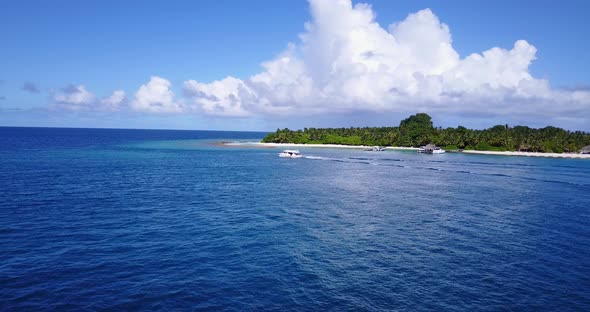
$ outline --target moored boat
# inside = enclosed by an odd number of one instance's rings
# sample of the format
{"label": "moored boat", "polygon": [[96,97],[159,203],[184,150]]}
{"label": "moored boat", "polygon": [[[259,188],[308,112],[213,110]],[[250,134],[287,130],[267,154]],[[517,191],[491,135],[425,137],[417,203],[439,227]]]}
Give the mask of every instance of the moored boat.
{"label": "moored boat", "polygon": [[442,149],[433,144],[428,144],[428,145],[420,147],[417,152],[419,153],[434,154],[440,154],[445,153],[445,150]]}
{"label": "moored boat", "polygon": [[385,147],[379,146],[376,146],[372,147],[365,149],[365,151],[384,151],[385,149]]}

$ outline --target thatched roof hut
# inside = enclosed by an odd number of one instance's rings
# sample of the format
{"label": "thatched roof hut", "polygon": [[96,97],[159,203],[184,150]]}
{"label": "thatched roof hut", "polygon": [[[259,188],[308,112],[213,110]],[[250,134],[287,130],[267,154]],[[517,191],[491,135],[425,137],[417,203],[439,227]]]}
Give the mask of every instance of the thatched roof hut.
{"label": "thatched roof hut", "polygon": [[436,145],[432,144],[426,144],[428,145],[424,146],[424,149],[428,151],[432,151],[436,149]]}
{"label": "thatched roof hut", "polygon": [[586,146],[580,150],[580,154],[590,154],[590,145]]}

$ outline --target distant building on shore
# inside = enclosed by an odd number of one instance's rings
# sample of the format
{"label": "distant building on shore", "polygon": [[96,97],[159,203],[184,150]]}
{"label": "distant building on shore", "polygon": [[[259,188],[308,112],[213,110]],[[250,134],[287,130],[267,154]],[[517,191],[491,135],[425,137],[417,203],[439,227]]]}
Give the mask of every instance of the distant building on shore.
{"label": "distant building on shore", "polygon": [[585,147],[580,150],[580,154],[590,154],[590,145],[589,145]]}
{"label": "distant building on shore", "polygon": [[428,145],[420,147],[418,150],[418,153],[435,154],[440,154],[445,153],[445,151],[439,147],[433,144],[428,144]]}
{"label": "distant building on shore", "polygon": [[520,144],[518,151],[521,152],[532,152],[532,148],[528,145],[526,144],[522,144],[521,146]]}

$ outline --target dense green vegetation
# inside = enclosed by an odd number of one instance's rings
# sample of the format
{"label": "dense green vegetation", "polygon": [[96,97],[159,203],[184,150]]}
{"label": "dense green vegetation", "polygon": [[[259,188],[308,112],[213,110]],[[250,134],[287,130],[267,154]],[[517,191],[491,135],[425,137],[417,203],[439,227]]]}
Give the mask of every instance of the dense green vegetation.
{"label": "dense green vegetation", "polygon": [[302,130],[277,129],[277,131],[266,136],[262,141],[269,143],[338,144],[348,145],[389,146],[421,146],[429,143],[433,143],[448,150],[459,149],[468,149],[498,151],[514,151],[518,150],[544,152],[576,152],[585,146],[590,145],[590,133],[578,131],[573,132],[554,127],[547,127],[540,129],[535,129],[524,126],[509,127],[508,125],[499,125],[483,130],[474,130],[463,127],[441,129],[434,127],[430,115],[419,113],[401,121],[399,127],[330,128],[306,128]]}

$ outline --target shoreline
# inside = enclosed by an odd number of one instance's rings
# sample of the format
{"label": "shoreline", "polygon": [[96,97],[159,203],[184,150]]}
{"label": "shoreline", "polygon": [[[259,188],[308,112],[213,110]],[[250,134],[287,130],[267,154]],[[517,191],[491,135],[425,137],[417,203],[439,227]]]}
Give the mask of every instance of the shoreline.
{"label": "shoreline", "polygon": [[[284,148],[293,147],[300,147],[323,148],[328,148],[351,149],[367,149],[375,146],[355,145],[326,144],[308,144],[286,143],[273,143],[251,142],[245,142],[241,143],[233,142],[221,142],[222,145],[229,146],[238,146],[243,145],[262,147],[270,148],[279,147],[286,147]],[[385,147],[385,149],[392,150],[408,150],[415,151],[419,148],[409,147]]]}
{"label": "shoreline", "polygon": [[558,158],[581,159],[590,159],[590,154],[568,153],[552,153],[530,152],[506,151],[485,151],[469,150],[465,150],[461,153],[470,154],[490,155],[505,156],[535,157]]}
{"label": "shoreline", "polygon": [[[489,151],[467,150],[461,151],[447,151],[447,152],[482,155],[505,156],[532,157],[558,158],[579,159],[590,159],[590,154],[568,153],[551,153],[529,152],[505,151]],[[367,149],[374,146],[364,146],[329,144],[308,144],[286,143],[273,143],[251,142],[245,142],[241,143],[237,142],[221,142],[218,144],[225,146],[242,146],[246,145],[251,146],[255,146],[263,148],[271,148],[282,147],[286,148],[293,147],[328,148],[351,149]],[[419,148],[411,147],[395,147],[387,146],[385,150],[396,150],[415,151]]]}

